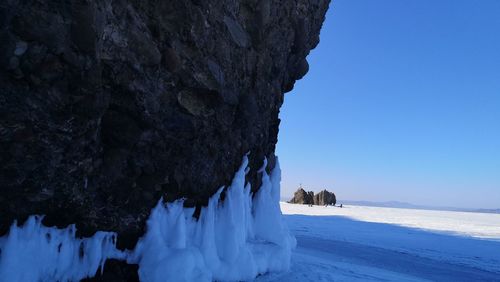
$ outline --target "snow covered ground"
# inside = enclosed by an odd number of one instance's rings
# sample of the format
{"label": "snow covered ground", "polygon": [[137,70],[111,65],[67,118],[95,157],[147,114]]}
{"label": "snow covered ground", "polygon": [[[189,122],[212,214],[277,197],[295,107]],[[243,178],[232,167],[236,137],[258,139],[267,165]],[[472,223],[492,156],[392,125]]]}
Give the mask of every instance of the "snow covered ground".
{"label": "snow covered ground", "polygon": [[462,212],[436,211],[355,206],[344,206],[344,208],[300,205],[281,203],[281,208],[290,229],[297,239],[297,248],[292,257],[291,272],[260,276],[256,281],[418,281],[500,281],[500,215]]}

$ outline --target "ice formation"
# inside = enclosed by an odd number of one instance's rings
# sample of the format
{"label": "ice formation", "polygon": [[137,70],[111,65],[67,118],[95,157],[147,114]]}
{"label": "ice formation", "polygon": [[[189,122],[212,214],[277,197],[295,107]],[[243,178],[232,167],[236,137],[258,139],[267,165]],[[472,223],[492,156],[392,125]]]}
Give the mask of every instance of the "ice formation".
{"label": "ice formation", "polygon": [[111,258],[124,259],[126,255],[115,248],[116,234],[109,232],[98,232],[89,238],[79,239],[75,236],[76,228],[72,225],[65,229],[51,228],[45,227],[41,224],[42,216],[31,216],[22,227],[18,227],[16,223],[12,225],[8,235],[0,239],[0,281],[18,282],[47,281],[78,281],[84,278],[94,276],[99,268],[103,266],[106,259]]}
{"label": "ice formation", "polygon": [[[75,229],[73,225],[65,229],[49,228],[42,226],[40,217],[31,217],[23,227],[12,226],[9,234],[0,240],[0,281],[75,281],[94,275],[107,258],[123,259],[130,263],[138,263],[140,280],[145,282],[168,281],[239,281],[254,279],[258,274],[289,270],[291,253],[296,243],[295,238],[291,236],[283,220],[279,205],[280,191],[280,170],[278,162],[270,176],[265,172],[266,161],[261,169],[262,177],[262,185],[256,194],[252,196],[249,184],[245,185],[245,176],[249,160],[245,155],[242,165],[235,175],[231,185],[227,189],[221,188],[209,200],[208,207],[203,207],[198,220],[193,217],[194,208],[183,208],[183,199],[165,205],[161,199],[153,210],[147,222],[147,230],[133,251],[120,251],[115,248],[115,233],[99,232],[90,238],[82,239],[75,238]],[[220,194],[225,191],[225,200],[220,202]]]}

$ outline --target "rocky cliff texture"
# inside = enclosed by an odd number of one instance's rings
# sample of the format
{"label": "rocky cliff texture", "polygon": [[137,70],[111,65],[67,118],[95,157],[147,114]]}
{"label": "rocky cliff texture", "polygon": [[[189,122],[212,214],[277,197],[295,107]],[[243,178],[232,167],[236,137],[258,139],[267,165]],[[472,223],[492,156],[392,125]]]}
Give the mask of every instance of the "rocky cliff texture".
{"label": "rocky cliff texture", "polygon": [[334,193],[332,192],[330,192],[325,189],[325,190],[319,192],[318,194],[314,195],[314,201],[313,201],[315,205],[335,205],[336,203],[336,197]]}
{"label": "rocky cliff texture", "polygon": [[294,197],[288,202],[296,204],[319,205],[336,205],[336,197],[334,193],[330,192],[325,189],[316,194],[312,191],[306,192],[303,188],[299,188],[294,194]]}
{"label": "rocky cliff texture", "polygon": [[187,205],[201,207],[220,186],[229,184],[244,154],[249,152],[251,170],[247,177],[254,189],[260,185],[257,171],[266,157],[269,161],[268,171],[274,166],[274,153],[279,124],[278,113],[285,93],[292,89],[295,81],[308,71],[306,56],[319,42],[319,34],[329,0],[167,0],[163,1],[119,0],[17,1],[7,0],[0,3],[0,234],[4,234],[14,219],[22,221],[30,214],[45,214],[44,224],[62,226],[75,222],[80,235],[91,235],[97,230],[113,230],[119,233],[118,246],[132,247],[143,230],[145,220],[160,197],[170,201],[185,196]]}
{"label": "rocky cliff texture", "polygon": [[311,191],[307,192],[304,189],[300,188],[294,193],[294,197],[288,202],[290,203],[299,204],[303,204],[312,205],[314,202],[314,192]]}

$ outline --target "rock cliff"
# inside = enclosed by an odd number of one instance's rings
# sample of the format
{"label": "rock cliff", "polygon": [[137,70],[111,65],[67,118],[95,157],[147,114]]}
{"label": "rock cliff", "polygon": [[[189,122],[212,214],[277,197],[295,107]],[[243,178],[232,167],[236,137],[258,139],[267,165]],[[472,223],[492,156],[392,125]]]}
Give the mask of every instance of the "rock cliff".
{"label": "rock cliff", "polygon": [[314,192],[311,191],[307,192],[304,189],[300,188],[294,193],[294,197],[289,201],[289,203],[300,204],[305,204],[310,205],[314,204]]}
{"label": "rock cliff", "polygon": [[336,205],[336,197],[334,193],[326,190],[326,189],[321,191],[317,194],[311,191],[307,192],[302,188],[300,188],[294,193],[294,197],[287,202],[296,204],[319,205]]}
{"label": "rock cliff", "polygon": [[123,0],[14,1],[6,0],[0,4],[0,233],[4,235],[13,220],[24,221],[30,214],[45,214],[44,224],[62,226],[75,222],[80,235],[91,235],[97,230],[111,230],[119,233],[118,246],[131,248],[143,230],[145,220],[160,197],[169,201],[183,197],[187,198],[186,204],[200,208],[219,187],[229,184],[244,155],[249,152],[251,170],[247,177],[253,188],[260,186],[258,171],[264,158],[268,159],[268,170],[273,168],[275,161],[274,153],[279,123],[278,113],[285,93],[308,71],[307,54],[319,43],[319,32],[330,0],[167,0],[163,1]]}
{"label": "rock cliff", "polygon": [[330,192],[325,189],[325,190],[320,191],[318,194],[314,195],[314,204],[317,205],[335,205],[336,203],[336,197],[334,193],[332,192]]}

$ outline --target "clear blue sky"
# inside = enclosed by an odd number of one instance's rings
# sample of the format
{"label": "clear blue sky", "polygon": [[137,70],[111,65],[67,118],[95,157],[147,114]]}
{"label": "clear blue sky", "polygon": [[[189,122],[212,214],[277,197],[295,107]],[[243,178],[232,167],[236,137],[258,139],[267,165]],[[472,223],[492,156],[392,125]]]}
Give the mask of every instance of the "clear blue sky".
{"label": "clear blue sky", "polygon": [[286,95],[280,116],[282,120],[277,151],[282,169],[282,196],[291,196],[301,182],[308,190],[318,191],[327,188],[334,191],[339,199],[379,201],[392,200],[431,205],[482,208],[500,208],[500,0],[335,0],[330,6],[320,37],[321,42],[308,58],[310,70],[304,79],[296,83],[294,90]]}

